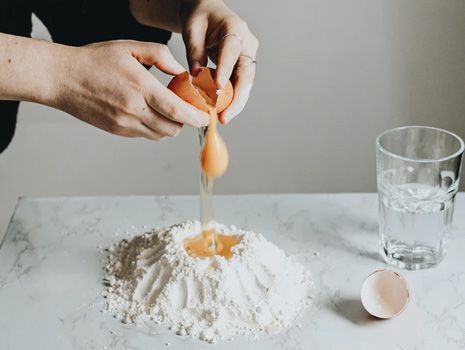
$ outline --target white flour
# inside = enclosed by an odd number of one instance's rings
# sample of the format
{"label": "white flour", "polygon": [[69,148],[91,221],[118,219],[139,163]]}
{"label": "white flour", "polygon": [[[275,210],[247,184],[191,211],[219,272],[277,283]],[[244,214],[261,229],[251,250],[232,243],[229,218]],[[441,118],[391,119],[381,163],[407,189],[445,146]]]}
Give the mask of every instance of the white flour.
{"label": "white flour", "polygon": [[105,295],[108,309],[124,322],[134,322],[145,321],[165,324],[180,335],[188,335],[210,342],[239,335],[253,336],[278,332],[290,326],[302,310],[310,304],[310,293],[311,285],[310,274],[291,257],[287,257],[283,251],[259,234],[239,230],[234,227],[217,226],[217,230],[225,234],[238,234],[243,235],[241,242],[233,248],[233,257],[228,260],[220,256],[200,259],[187,254],[183,245],[183,239],[200,233],[200,224],[195,221],[155,231],[121,241],[110,248],[110,254],[106,268],[107,274]]}

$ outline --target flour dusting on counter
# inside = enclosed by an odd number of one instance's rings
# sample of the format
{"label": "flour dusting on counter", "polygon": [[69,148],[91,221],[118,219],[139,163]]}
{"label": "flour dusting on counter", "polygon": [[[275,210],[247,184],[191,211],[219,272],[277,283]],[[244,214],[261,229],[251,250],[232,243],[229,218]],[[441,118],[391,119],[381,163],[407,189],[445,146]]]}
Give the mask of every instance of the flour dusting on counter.
{"label": "flour dusting on counter", "polygon": [[123,240],[111,247],[106,267],[107,275],[105,280],[106,288],[104,292],[107,302],[107,309],[125,323],[152,322],[165,324],[179,335],[188,335],[209,342],[230,338],[238,335],[253,336],[276,333],[290,327],[305,307],[309,306],[312,283],[309,272],[292,257],[288,257],[282,250],[259,234],[217,224],[216,230],[226,235],[242,235],[241,242],[232,248],[233,254],[229,260],[219,255],[202,259],[187,255],[182,241],[202,232],[199,222],[189,221],[183,224],[157,230]]}

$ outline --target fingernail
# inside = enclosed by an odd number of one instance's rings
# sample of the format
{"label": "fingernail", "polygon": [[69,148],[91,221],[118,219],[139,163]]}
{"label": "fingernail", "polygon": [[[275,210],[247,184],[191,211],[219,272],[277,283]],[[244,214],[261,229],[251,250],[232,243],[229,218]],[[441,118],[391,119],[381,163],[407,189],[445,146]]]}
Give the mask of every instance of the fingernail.
{"label": "fingernail", "polygon": [[219,119],[219,120],[222,125],[225,125],[229,123],[229,118],[228,120],[227,116],[223,115],[221,115]]}
{"label": "fingernail", "polygon": [[225,76],[221,75],[217,75],[215,78],[215,81],[217,88],[222,90],[226,84],[227,78]]}
{"label": "fingernail", "polygon": [[195,77],[199,74],[200,70],[200,64],[198,62],[194,62],[196,63],[193,63],[190,74]]}
{"label": "fingernail", "polygon": [[220,86],[218,86],[221,90],[225,87],[227,80],[227,78],[223,76],[224,77],[220,77],[218,84]]}

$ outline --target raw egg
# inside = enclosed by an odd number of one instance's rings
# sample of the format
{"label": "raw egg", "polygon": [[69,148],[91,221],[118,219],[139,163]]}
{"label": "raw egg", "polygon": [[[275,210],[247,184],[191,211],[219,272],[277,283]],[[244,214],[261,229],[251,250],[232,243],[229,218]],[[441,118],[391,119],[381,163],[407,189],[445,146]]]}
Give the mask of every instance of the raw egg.
{"label": "raw egg", "polygon": [[201,164],[203,170],[206,175],[211,178],[218,177],[224,174],[228,166],[229,160],[227,147],[217,128],[217,122],[218,118],[217,113],[221,112],[227,108],[231,102],[233,97],[233,90],[231,82],[229,80],[223,90],[217,90],[212,74],[214,72],[211,68],[202,67],[198,75],[191,80],[189,73],[185,72],[173,78],[167,87],[184,100],[199,109],[210,114],[210,121],[208,130],[200,156]]}
{"label": "raw egg", "polygon": [[368,276],[362,285],[361,290],[361,300],[363,305],[367,312],[376,317],[383,319],[390,319],[400,314],[406,307],[409,301],[409,292],[406,281],[401,275],[396,272],[388,270],[378,270]]}
{"label": "raw egg", "polygon": [[217,130],[217,116],[213,109],[209,111],[210,115],[210,122],[208,131],[206,135],[202,151],[200,155],[201,165],[204,172],[207,176],[212,178],[222,176],[227,169],[229,161],[228,149],[223,139]]}

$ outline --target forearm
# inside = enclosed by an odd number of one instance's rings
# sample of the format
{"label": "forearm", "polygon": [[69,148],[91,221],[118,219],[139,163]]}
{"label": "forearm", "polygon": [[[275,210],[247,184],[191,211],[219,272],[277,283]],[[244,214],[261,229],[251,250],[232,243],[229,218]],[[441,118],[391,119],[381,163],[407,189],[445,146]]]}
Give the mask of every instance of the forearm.
{"label": "forearm", "polygon": [[16,100],[29,101],[47,104],[51,104],[55,82],[53,80],[56,58],[60,57],[63,46],[43,41],[0,33],[0,100]]}
{"label": "forearm", "polygon": [[180,14],[182,7],[186,5],[190,1],[182,0],[130,0],[130,6],[131,12],[137,21],[145,25],[159,28],[174,32],[181,32],[182,28],[181,25]]}

